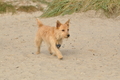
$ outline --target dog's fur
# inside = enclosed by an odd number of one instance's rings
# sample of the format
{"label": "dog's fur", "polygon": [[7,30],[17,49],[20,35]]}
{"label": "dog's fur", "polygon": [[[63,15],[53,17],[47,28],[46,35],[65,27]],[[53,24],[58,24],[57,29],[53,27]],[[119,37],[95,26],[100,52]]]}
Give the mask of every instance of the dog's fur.
{"label": "dog's fur", "polygon": [[60,47],[62,43],[62,41],[64,38],[68,38],[70,36],[69,33],[69,24],[70,20],[69,20],[64,24],[62,24],[58,21],[57,20],[56,27],[52,27],[44,25],[38,18],[37,20],[38,26],[38,30],[35,38],[35,42],[37,47],[37,51],[36,54],[39,54],[40,52],[40,48],[42,41],[45,41],[48,45],[50,54],[56,55],[59,59],[62,59],[63,57],[60,51],[59,50]]}

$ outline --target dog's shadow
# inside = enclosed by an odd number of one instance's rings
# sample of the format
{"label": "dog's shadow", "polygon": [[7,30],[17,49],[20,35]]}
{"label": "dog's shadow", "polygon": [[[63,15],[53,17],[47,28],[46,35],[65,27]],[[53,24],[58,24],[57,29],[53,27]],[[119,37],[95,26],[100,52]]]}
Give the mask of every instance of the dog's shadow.
{"label": "dog's shadow", "polygon": [[67,50],[63,49],[65,50],[60,50],[63,55],[66,56],[74,56],[76,54],[75,50],[71,49],[73,50]]}

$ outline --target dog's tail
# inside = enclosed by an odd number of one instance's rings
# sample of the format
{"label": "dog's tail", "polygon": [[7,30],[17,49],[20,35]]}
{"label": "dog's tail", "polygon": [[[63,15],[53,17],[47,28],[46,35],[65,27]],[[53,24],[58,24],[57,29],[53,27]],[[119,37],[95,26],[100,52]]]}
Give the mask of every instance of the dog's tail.
{"label": "dog's tail", "polygon": [[43,25],[41,21],[37,18],[36,20],[37,20],[38,27],[42,27]]}

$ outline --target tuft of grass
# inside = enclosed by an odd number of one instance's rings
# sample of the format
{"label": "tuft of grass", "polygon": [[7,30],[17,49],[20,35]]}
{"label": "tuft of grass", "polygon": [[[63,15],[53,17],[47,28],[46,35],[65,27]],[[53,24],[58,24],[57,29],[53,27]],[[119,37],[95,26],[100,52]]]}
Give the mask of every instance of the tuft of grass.
{"label": "tuft of grass", "polygon": [[12,4],[3,2],[0,2],[0,13],[4,13],[9,12],[15,13],[15,11],[16,11],[14,6]]}
{"label": "tuft of grass", "polygon": [[[12,13],[16,13],[18,11],[30,13],[31,12],[39,11],[43,11],[43,7],[39,4],[35,6],[31,5],[24,6],[23,4],[23,6],[13,5],[11,5],[13,4],[9,2],[5,2],[1,0],[0,1],[0,14],[11,12]],[[16,10],[16,8],[17,8],[17,9]]]}
{"label": "tuft of grass", "polygon": [[48,5],[48,6],[47,8],[41,16],[42,17],[51,17],[61,15],[71,14],[75,12],[84,12],[90,10],[94,10],[98,11],[99,10],[103,10],[105,15],[108,17],[115,16],[116,16],[120,15],[120,0],[52,0]]}
{"label": "tuft of grass", "polygon": [[43,8],[41,7],[37,8],[34,6],[30,5],[28,6],[21,6],[16,10],[18,11],[25,12],[29,12],[27,13],[31,12],[35,12],[40,10],[43,11]]}
{"label": "tuft of grass", "polygon": [[43,17],[51,17],[61,15],[72,14],[74,12],[79,11],[82,6],[80,2],[81,1],[75,0],[53,0],[48,6],[48,7],[45,12],[40,16]]}
{"label": "tuft of grass", "polygon": [[[120,15],[120,0],[86,0],[84,3],[85,5],[83,9],[83,11],[94,10],[98,11],[99,10],[103,10],[105,15],[108,17],[115,16],[116,16]],[[88,2],[87,3],[87,1],[88,1]]]}
{"label": "tuft of grass", "polygon": [[39,2],[45,4],[47,4],[48,5],[51,0],[31,0],[34,2]]}

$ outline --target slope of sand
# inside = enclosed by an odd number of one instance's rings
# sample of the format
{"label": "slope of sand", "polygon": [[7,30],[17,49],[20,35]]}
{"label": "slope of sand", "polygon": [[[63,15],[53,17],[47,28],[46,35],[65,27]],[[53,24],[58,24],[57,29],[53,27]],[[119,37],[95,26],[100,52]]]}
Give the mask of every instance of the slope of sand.
{"label": "slope of sand", "polygon": [[42,44],[41,49],[41,54],[38,55],[34,54],[36,50],[34,43],[34,39],[37,28],[37,26],[35,18],[40,16],[41,12],[31,13],[33,14],[21,13],[13,15],[8,14],[0,15],[0,80],[120,80],[120,18],[112,19],[102,18],[98,18],[98,16],[94,16],[94,11],[91,11],[87,13],[81,13],[77,14],[69,15],[62,17],[61,16],[57,17],[42,19],[41,20],[44,24],[48,25],[55,26],[56,20],[60,20],[62,23],[66,21],[70,18],[71,19],[70,26],[70,32],[71,36],[69,39],[65,39],[63,44],[60,50],[65,58],[62,60],[58,60],[57,57],[53,56],[48,53],[48,49],[45,43]]}

